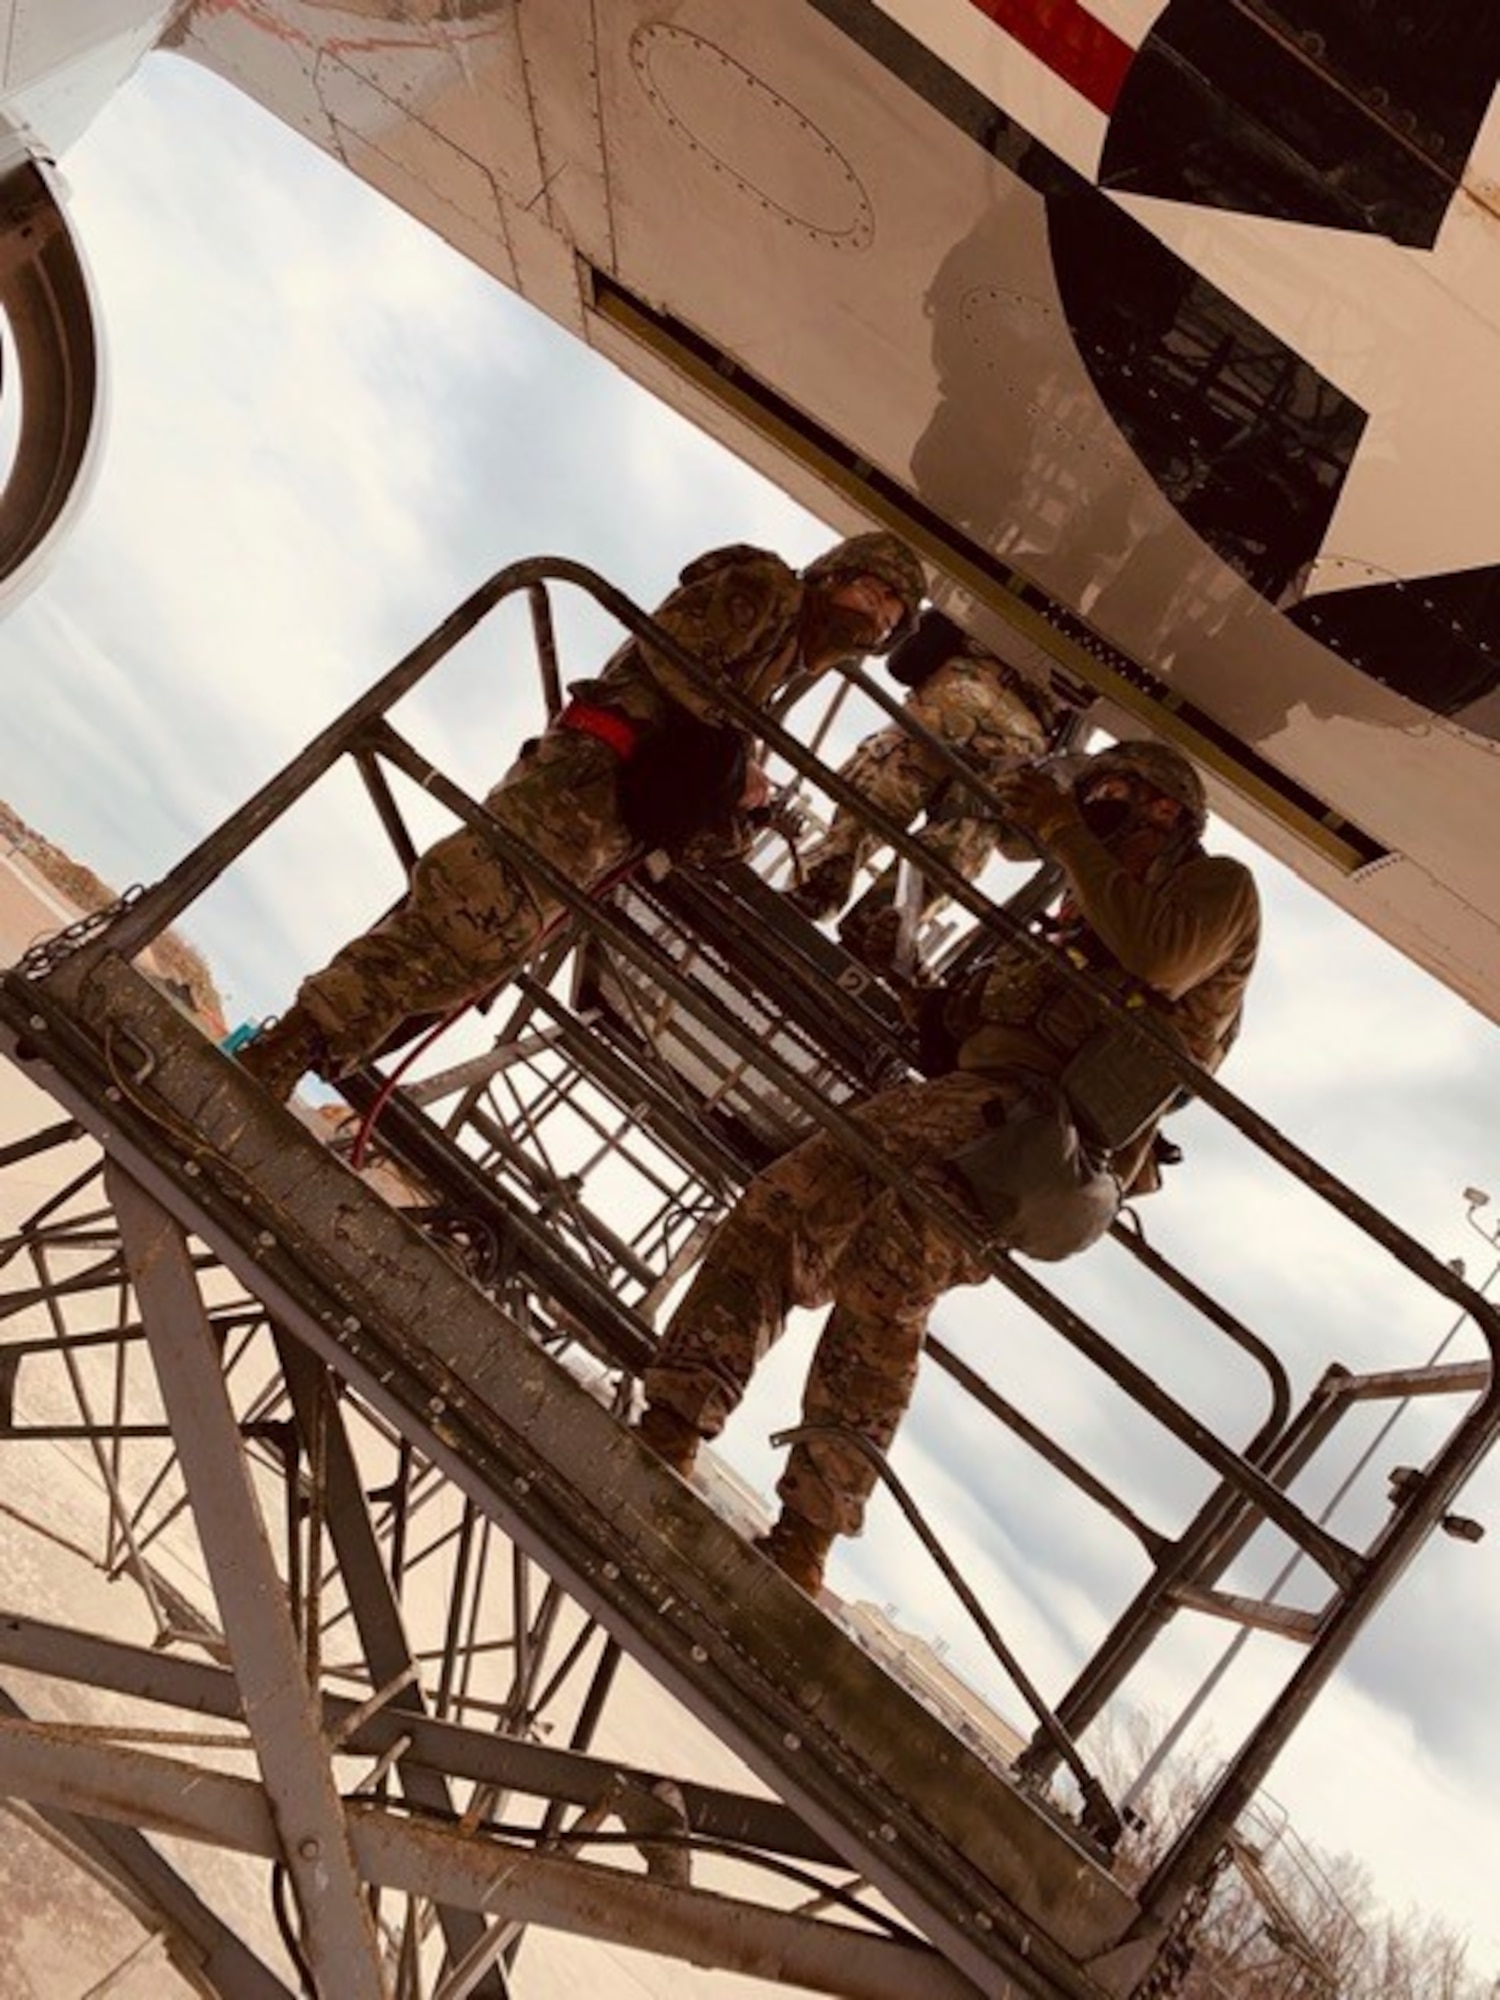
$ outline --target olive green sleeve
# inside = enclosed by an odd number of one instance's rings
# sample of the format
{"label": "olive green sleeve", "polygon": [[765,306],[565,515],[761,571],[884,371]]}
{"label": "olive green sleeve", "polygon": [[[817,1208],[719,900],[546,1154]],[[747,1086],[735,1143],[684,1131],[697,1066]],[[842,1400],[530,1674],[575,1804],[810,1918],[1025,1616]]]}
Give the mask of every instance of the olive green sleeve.
{"label": "olive green sleeve", "polygon": [[1167,998],[1175,1001],[1211,976],[1259,927],[1259,904],[1253,876],[1239,861],[1227,856],[1199,856],[1177,869],[1162,883],[1144,883],[1133,878],[1080,822],[1058,828],[1046,843],[1068,876],[1081,915],[1129,975]]}
{"label": "olive green sleeve", "polygon": [[[722,680],[760,698],[770,690],[759,684],[767,667],[783,652],[789,652],[782,672],[794,665],[792,646],[801,598],[800,584],[785,565],[766,558],[728,563],[678,588],[654,614],[657,624],[715,680]],[[706,722],[717,724],[730,719],[711,696],[700,692],[660,649],[638,641],[636,651],[653,682],[674,702]]]}

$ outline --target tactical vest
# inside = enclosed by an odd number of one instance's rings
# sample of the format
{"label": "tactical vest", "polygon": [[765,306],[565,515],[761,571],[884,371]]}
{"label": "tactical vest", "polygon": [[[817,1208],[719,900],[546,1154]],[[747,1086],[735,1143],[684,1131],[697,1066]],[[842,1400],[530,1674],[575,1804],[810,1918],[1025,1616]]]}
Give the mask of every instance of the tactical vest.
{"label": "tactical vest", "polygon": [[[1002,943],[994,957],[961,988],[950,1003],[944,1024],[958,1044],[985,1025],[1011,1027],[1034,1036],[1063,1060],[1074,1054],[1101,1024],[1101,1011],[1088,995],[1079,990],[1046,956],[1032,953],[1018,944]],[[1047,940],[1050,950],[1063,954],[1072,964],[1120,990],[1122,998],[1138,998],[1138,990],[1100,940],[1079,922],[1055,930]]]}

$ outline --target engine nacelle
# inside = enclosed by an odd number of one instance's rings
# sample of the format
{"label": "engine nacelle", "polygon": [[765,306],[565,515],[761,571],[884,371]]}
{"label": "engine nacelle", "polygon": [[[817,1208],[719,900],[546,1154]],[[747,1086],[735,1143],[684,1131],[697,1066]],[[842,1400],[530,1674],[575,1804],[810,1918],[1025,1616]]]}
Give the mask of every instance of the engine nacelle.
{"label": "engine nacelle", "polygon": [[66,216],[54,171],[36,160],[25,160],[0,174],[0,605],[11,603],[36,579],[88,489],[97,460],[103,408],[101,350],[93,289]]}

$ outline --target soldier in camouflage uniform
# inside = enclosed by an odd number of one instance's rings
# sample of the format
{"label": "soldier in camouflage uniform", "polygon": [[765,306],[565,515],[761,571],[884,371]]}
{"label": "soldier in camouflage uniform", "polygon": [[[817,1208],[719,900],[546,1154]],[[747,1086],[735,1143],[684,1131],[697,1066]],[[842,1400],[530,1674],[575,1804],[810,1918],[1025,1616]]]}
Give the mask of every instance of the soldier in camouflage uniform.
{"label": "soldier in camouflage uniform", "polygon": [[[900,680],[905,655],[923,660],[905,705],[913,720],[975,768],[989,785],[1045,751],[1058,707],[1045,690],[1026,681],[937,613],[927,612],[916,635],[892,654],[888,670]],[[924,813],[923,844],[967,880],[975,880],[996,849],[1013,859],[1030,858],[1031,847],[1008,832],[994,807],[956,777],[929,748],[894,723],[863,739],[839,773],[869,802],[906,828]],[[849,899],[857,874],[881,843],[854,812],[840,805],[826,834],[807,852],[801,881],[788,895],[816,923],[835,915]],[[840,938],[853,953],[882,969],[890,963],[898,927],[896,865],[892,864],[863,895],[840,925]],[[944,894],[923,882],[917,907],[919,923],[939,908]],[[935,631],[945,642],[935,649],[928,636]]]}
{"label": "soldier in camouflage uniform", "polygon": [[[715,1436],[740,1399],[756,1363],[781,1334],[789,1308],[833,1305],[809,1372],[802,1421],[848,1432],[885,1451],[913,1389],[929,1311],[948,1287],[978,1282],[988,1269],[912,1191],[940,1194],[950,1206],[973,1207],[951,1159],[997,1126],[1042,1078],[1053,1079],[1099,1027],[1099,1009],[1048,961],[1011,945],[952,997],[947,1072],[880,1093],[853,1115],[898,1174],[894,1185],[857,1162],[828,1134],[814,1135],[757,1177],[720,1226],[646,1373],[642,1437],[677,1471],[689,1470],[701,1439]],[[1063,867],[1069,888],[1049,929],[1058,949],[1143,1006],[1193,1060],[1212,1068],[1232,1041],[1259,939],[1254,880],[1240,862],[1201,851],[1206,805],[1201,783],[1185,758],[1156,744],[1122,744],[1090,760],[1067,792],[1038,770],[1023,770],[1004,783],[1006,813]],[[783,1511],[763,1546],[782,1569],[812,1593],[835,1535],[857,1533],[876,1474],[864,1451],[833,1435],[796,1444],[778,1488]],[[1155,1186],[1150,1124],[1109,1163],[1122,1190],[1136,1194]]]}
{"label": "soldier in camouflage uniform", "polygon": [[[762,788],[749,734],[651,644],[631,638],[595,678],[574,685],[569,703],[486,798],[486,808],[568,880],[581,886],[602,885],[651,847],[683,844],[708,827],[731,825]],[[240,1060],[271,1092],[284,1099],[308,1068],[334,1078],[361,1064],[413,1015],[448,1012],[490,991],[511,976],[562,913],[560,901],[467,825],[420,856],[400,904],[302,984],[293,1008],[241,1051]],[[776,555],[741,545],[711,552],[689,565],[654,620],[705,672],[757,703],[843,659],[884,650],[914,624],[925,585],[918,560],[893,535],[871,532],[837,544],[798,575]]]}

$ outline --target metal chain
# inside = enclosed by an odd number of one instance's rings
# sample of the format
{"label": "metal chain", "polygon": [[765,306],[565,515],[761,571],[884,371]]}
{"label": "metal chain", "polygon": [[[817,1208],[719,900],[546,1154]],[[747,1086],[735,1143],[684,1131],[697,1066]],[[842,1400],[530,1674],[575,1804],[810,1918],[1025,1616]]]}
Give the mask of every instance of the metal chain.
{"label": "metal chain", "polygon": [[1182,1992],[1197,1956],[1198,1934],[1219,1881],[1234,1856],[1231,1844],[1226,1841],[1216,1852],[1203,1876],[1187,1895],[1168,1926],[1159,1949],[1148,1972],[1132,1992],[1129,2000],[1168,2000]]}
{"label": "metal chain", "polygon": [[81,948],[110,927],[114,920],[139,901],[146,892],[145,884],[130,885],[113,903],[85,915],[29,948],[18,961],[18,969],[24,978],[34,981],[43,979]]}

